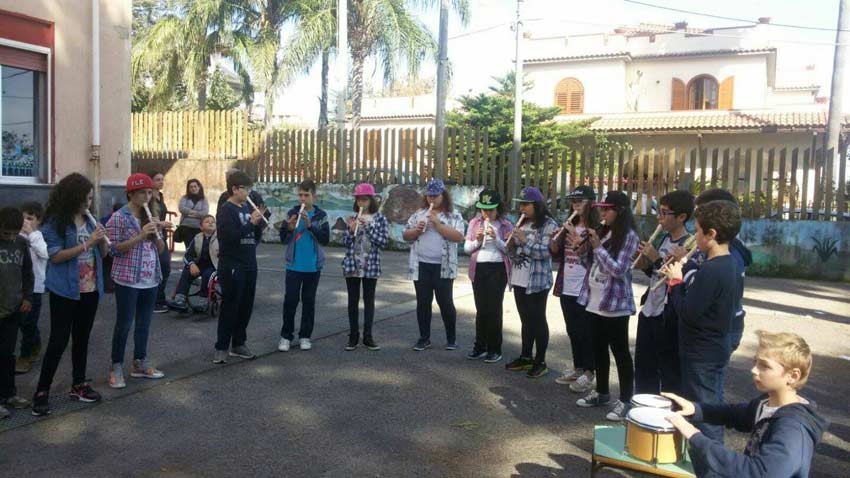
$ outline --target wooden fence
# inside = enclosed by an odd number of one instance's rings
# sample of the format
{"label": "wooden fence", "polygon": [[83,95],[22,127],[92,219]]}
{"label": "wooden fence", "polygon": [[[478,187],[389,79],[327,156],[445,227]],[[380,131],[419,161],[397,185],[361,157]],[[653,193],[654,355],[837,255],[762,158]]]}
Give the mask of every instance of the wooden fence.
{"label": "wooden fence", "polygon": [[[848,219],[847,146],[843,144],[838,178],[833,178],[832,156],[813,142],[808,148],[746,147],[701,149],[687,148],[641,148],[617,147],[599,150],[596,145],[566,144],[558,150],[522,151],[519,186],[538,186],[549,199],[554,212],[563,213],[570,205],[561,199],[578,184],[591,184],[601,197],[606,190],[625,190],[633,199],[637,214],[652,214],[659,197],[672,190],[689,189],[695,193],[714,187],[726,188],[739,198],[745,217],[829,220]],[[250,127],[246,114],[238,111],[191,112],[137,113],[132,118],[132,158],[149,160],[212,159],[239,161],[251,168],[259,182],[296,183],[307,176],[326,183],[422,184],[436,172],[434,128],[334,130],[298,129],[278,129],[267,131]],[[490,185],[506,195],[510,190],[510,153],[491,144],[485,130],[447,128],[444,136],[446,155],[446,180],[461,185]]]}

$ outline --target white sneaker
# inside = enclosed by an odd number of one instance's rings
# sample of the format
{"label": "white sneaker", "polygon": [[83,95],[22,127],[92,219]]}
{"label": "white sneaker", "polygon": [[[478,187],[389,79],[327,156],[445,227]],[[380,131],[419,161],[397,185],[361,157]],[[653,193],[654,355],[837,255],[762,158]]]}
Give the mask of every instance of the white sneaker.
{"label": "white sneaker", "polygon": [[583,370],[579,369],[566,369],[561,376],[557,377],[555,380],[556,383],[564,385],[568,385],[573,382],[577,380],[579,376],[583,375]]}
{"label": "white sneaker", "polygon": [[123,373],[123,366],[120,362],[112,365],[112,367],[109,373],[109,388],[121,389],[126,387],[126,384]]}
{"label": "white sneaker", "polygon": [[288,352],[290,349],[290,344],[291,344],[290,340],[283,338],[281,338],[279,342],[278,349],[278,351],[283,352]]}
{"label": "white sneaker", "polygon": [[309,338],[301,338],[299,342],[299,344],[300,350],[304,351],[311,350],[312,346],[311,342]]}
{"label": "white sneaker", "polygon": [[586,374],[582,374],[569,386],[571,391],[575,393],[585,393],[595,388],[595,374],[588,375]]}

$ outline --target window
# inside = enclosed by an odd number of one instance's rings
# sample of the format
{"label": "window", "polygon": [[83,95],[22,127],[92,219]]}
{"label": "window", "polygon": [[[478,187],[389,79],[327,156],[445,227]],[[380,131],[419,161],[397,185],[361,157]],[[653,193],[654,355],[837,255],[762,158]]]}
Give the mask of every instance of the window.
{"label": "window", "polygon": [[688,85],[687,98],[688,109],[695,110],[718,109],[718,83],[714,78],[706,75],[702,75],[692,79]]}
{"label": "window", "polygon": [[583,113],[583,100],[584,92],[582,83],[578,80],[574,78],[565,78],[560,81],[556,87],[554,102],[561,110],[561,114],[579,114]]}
{"label": "window", "polygon": [[35,180],[45,180],[47,159],[47,134],[46,55],[0,46],[0,130],[2,134],[2,149],[0,155],[0,178],[16,180],[24,179]]}

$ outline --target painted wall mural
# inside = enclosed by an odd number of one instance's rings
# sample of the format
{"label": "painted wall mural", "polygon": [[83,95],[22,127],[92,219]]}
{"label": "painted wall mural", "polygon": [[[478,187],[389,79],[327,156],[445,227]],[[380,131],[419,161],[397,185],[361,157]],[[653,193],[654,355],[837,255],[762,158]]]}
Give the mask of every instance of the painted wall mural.
{"label": "painted wall mural", "polygon": [[[766,219],[745,219],[739,237],[753,252],[753,263],[748,269],[748,275],[756,275],[831,280],[850,281],[850,222],[798,221],[777,221]],[[410,246],[401,238],[408,219],[420,206],[422,189],[411,186],[390,185],[376,188],[381,199],[380,211],[389,218],[391,240],[389,248],[397,250],[407,250]],[[345,218],[353,214],[353,185],[324,184],[319,186],[317,204],[328,213],[331,226],[331,244],[341,245],[342,232],[345,227]],[[287,211],[297,204],[297,189],[296,185],[260,183],[254,186],[264,197],[273,215],[274,230],[267,230],[264,236],[265,242],[278,242],[278,231]],[[475,203],[482,186],[452,186],[450,190],[455,205],[468,222],[475,214]],[[637,221],[641,237],[647,238],[656,227],[656,218],[652,216],[638,216]],[[511,221],[516,221],[516,214],[510,214]],[[689,224],[689,230],[694,231],[693,224]]]}

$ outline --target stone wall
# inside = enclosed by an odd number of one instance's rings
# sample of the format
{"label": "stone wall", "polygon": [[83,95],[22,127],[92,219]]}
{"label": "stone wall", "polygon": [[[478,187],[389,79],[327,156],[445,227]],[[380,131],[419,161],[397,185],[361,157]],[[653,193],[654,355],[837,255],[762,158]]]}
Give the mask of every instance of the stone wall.
{"label": "stone wall", "polygon": [[[794,221],[778,221],[763,219],[745,219],[739,238],[753,251],[753,263],[748,269],[748,274],[757,275],[829,280],[850,281],[850,222]],[[410,215],[420,207],[422,189],[411,186],[392,185],[377,189],[381,198],[380,210],[390,220],[391,249],[406,251],[409,247],[401,236]],[[340,246],[345,217],[353,214],[352,185],[324,184],[319,186],[317,205],[328,213],[331,226],[331,244]],[[273,215],[274,230],[268,229],[263,240],[270,242],[278,242],[278,230],[288,210],[297,204],[297,186],[285,184],[257,184],[254,188],[263,195]],[[474,205],[481,187],[455,186],[450,188],[453,201],[468,222],[475,214]],[[646,239],[656,227],[656,218],[652,216],[638,216],[637,221],[641,237]],[[691,231],[694,227],[692,221],[688,226]],[[511,220],[516,220],[516,214],[511,214]]]}

